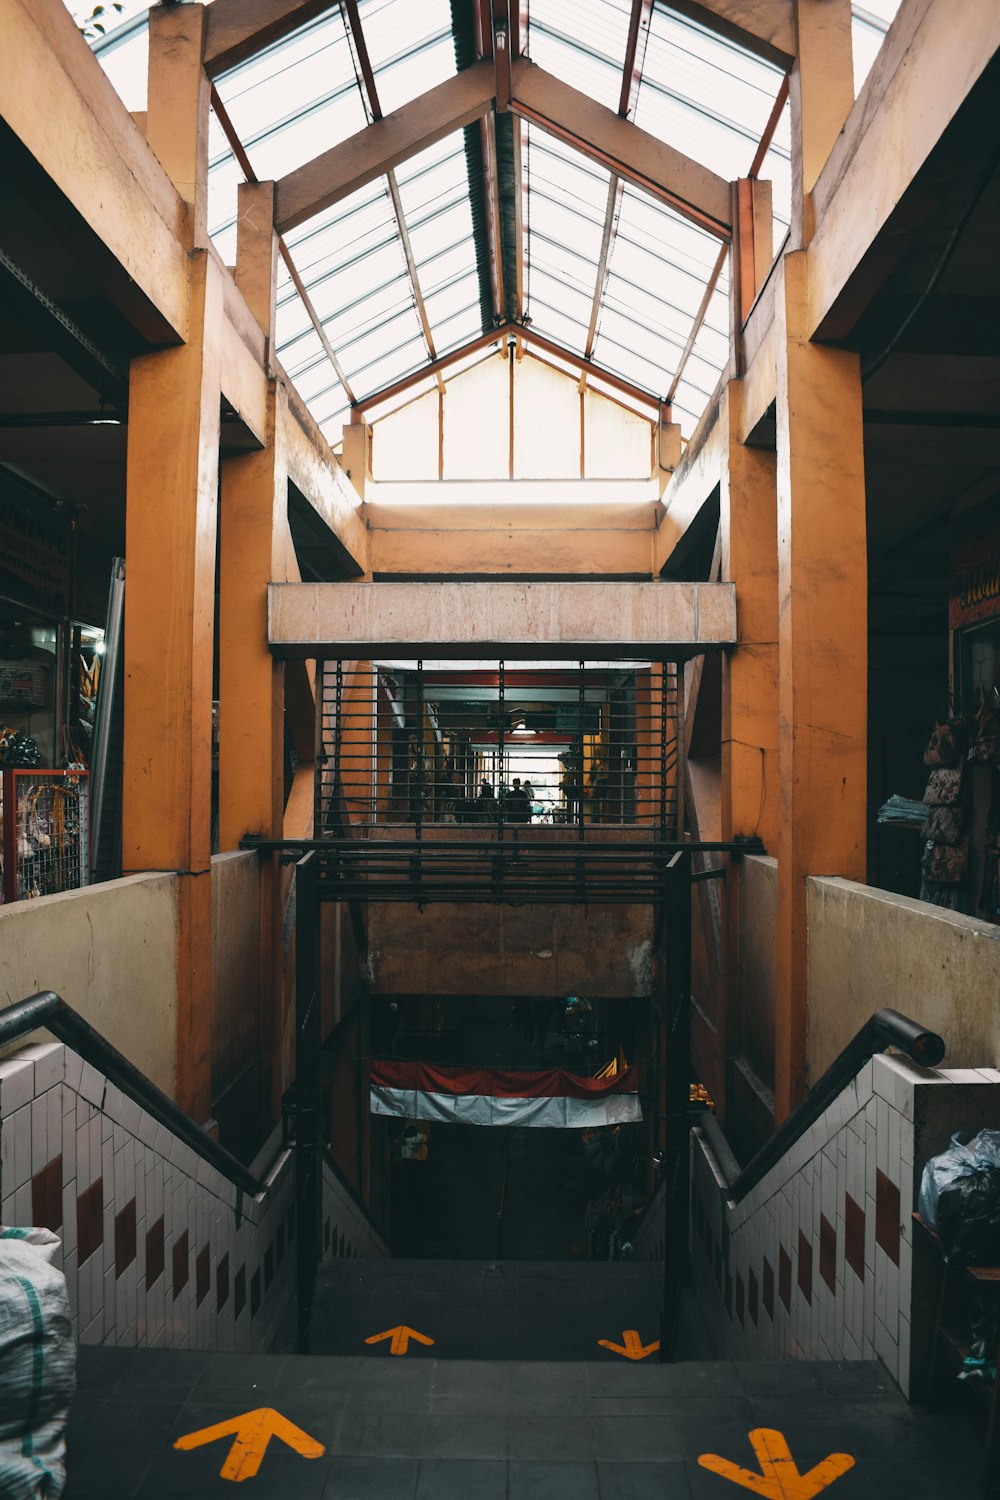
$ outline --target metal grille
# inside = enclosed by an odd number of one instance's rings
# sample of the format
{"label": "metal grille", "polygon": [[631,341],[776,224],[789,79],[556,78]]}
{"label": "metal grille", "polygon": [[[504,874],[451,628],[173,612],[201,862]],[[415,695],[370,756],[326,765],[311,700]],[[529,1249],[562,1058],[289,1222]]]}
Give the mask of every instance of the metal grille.
{"label": "metal grille", "polygon": [[4,903],[78,888],[89,883],[89,778],[86,772],[58,770],[5,770],[2,774],[2,801],[3,851],[2,890]]}
{"label": "metal grille", "polygon": [[363,830],[399,824],[399,839],[431,837],[446,824],[494,830],[501,838],[522,827],[580,841],[605,841],[608,828],[643,828],[663,840],[678,839],[678,670],[673,663],[625,662],[546,667],[498,662],[471,669],[468,664],[378,664],[336,661],[317,663],[316,837],[334,839]]}

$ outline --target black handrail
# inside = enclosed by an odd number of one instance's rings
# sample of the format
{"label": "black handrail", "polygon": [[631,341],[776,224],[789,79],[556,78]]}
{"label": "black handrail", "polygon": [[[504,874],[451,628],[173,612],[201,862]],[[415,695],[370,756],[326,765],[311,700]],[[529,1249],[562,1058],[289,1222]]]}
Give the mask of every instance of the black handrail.
{"label": "black handrail", "polygon": [[9,1044],[39,1028],[45,1028],[113,1082],[125,1094],[241,1190],[255,1196],[266,1189],[229,1151],[211,1137],[55,992],[42,991],[0,1011],[0,1047]]}
{"label": "black handrail", "polygon": [[891,1046],[905,1053],[915,1062],[924,1067],[935,1067],[945,1055],[946,1045],[943,1038],[896,1011],[888,1008],[876,1011],[842,1051],[801,1102],[786,1118],[772,1136],[728,1186],[727,1197],[738,1203],[749,1193],[819,1117],[872,1056]]}

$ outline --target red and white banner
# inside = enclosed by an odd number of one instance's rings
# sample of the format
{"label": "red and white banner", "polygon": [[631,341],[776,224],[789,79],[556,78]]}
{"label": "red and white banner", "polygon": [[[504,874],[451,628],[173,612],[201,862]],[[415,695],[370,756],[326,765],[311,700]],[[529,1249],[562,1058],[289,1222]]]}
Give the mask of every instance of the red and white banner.
{"label": "red and white banner", "polygon": [[404,1118],[487,1126],[511,1125],[552,1128],[586,1128],[642,1121],[635,1067],[628,1067],[613,1078],[584,1078],[560,1069],[513,1071],[457,1066],[438,1066],[409,1061],[375,1060],[371,1061],[371,1113]]}

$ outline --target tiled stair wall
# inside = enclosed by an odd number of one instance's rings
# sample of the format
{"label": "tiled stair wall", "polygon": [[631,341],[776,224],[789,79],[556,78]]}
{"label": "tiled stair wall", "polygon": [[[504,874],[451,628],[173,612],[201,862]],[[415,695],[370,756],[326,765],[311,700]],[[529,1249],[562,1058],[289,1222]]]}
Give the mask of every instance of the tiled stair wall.
{"label": "tiled stair wall", "polygon": [[[278,1151],[260,1195],[250,1198],[65,1045],[56,1043],[28,1046],[0,1065],[0,1224],[47,1227],[62,1237],[56,1260],[66,1275],[76,1335],[84,1343],[231,1350],[267,1350],[294,1293],[295,1255],[294,1167],[290,1151]],[[324,1255],[385,1255],[387,1249],[329,1166],[323,1165],[323,1221]]]}
{"label": "tiled stair wall", "polygon": [[880,1359],[905,1394],[910,1395],[925,1366],[935,1268],[921,1246],[915,1256],[913,1215],[923,1163],[946,1146],[955,1129],[977,1131],[1000,1120],[1000,1073],[993,1069],[923,1070],[902,1057],[876,1055],[762,1181],[737,1205],[727,1197],[728,1179],[704,1131],[692,1133],[691,1262],[694,1282],[720,1357],[732,1359]]}

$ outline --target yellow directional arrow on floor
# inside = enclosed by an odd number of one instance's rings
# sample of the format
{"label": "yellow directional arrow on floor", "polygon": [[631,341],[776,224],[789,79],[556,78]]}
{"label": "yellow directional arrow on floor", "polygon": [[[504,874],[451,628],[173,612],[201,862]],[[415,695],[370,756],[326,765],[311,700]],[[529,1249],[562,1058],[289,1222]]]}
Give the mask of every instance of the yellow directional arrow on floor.
{"label": "yellow directional arrow on floor", "polygon": [[751,1491],[765,1500],[812,1500],[855,1464],[855,1458],[845,1453],[832,1453],[805,1474],[801,1474],[791,1455],[786,1439],[780,1431],[768,1429],[755,1429],[748,1434],[762,1472],[756,1473],[714,1454],[702,1454],[698,1460],[699,1465]]}
{"label": "yellow directional arrow on floor", "polygon": [[603,1339],[598,1341],[599,1347],[604,1347],[631,1360],[639,1360],[643,1359],[660,1348],[660,1341],[656,1340],[647,1345],[643,1345],[638,1330],[625,1330],[623,1334],[623,1344],[618,1344],[612,1341]]}
{"label": "yellow directional arrow on floor", "polygon": [[375,1344],[391,1338],[390,1355],[405,1355],[408,1350],[408,1346],[411,1339],[427,1346],[433,1345],[435,1340],[422,1334],[406,1325],[399,1325],[394,1328],[369,1337],[365,1339],[366,1344]]}
{"label": "yellow directional arrow on floor", "polygon": [[222,1478],[236,1482],[244,1481],[256,1476],[272,1436],[279,1438],[303,1458],[316,1460],[326,1452],[324,1445],[316,1441],[273,1409],[261,1408],[182,1436],[173,1444],[176,1449],[188,1451],[232,1434],[235,1438],[220,1472]]}

